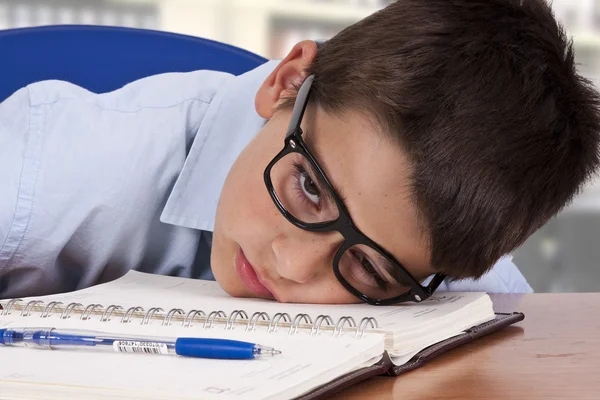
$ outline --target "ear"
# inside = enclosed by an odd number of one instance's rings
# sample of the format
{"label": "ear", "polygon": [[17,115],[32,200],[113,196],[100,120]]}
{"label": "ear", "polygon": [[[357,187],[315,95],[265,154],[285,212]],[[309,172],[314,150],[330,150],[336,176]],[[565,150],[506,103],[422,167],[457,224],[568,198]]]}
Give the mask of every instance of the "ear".
{"label": "ear", "polygon": [[263,118],[270,119],[273,115],[277,106],[282,99],[295,95],[295,87],[299,87],[306,77],[306,69],[309,67],[317,53],[317,46],[315,42],[307,40],[296,44],[289,53],[278,65],[262,84],[255,98],[255,107],[258,114]]}

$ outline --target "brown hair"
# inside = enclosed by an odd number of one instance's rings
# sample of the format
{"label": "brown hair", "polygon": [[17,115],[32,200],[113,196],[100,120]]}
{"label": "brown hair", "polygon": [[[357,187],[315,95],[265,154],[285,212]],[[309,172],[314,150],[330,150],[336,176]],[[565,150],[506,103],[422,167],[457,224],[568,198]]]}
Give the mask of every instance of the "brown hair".
{"label": "brown hair", "polygon": [[412,192],[430,242],[432,267],[455,278],[478,277],[491,268],[497,259],[515,249],[570,201],[599,165],[600,99],[592,84],[576,73],[573,47],[544,0],[400,0],[344,30],[323,45],[307,72],[316,76],[310,100],[329,112],[341,112],[352,109],[367,112],[408,154],[413,166]]}

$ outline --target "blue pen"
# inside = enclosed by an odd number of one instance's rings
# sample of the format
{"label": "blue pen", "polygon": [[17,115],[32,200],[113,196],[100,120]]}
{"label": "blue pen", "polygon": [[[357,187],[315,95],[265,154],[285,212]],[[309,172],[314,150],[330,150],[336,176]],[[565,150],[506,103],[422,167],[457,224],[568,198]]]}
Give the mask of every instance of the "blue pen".
{"label": "blue pen", "polygon": [[191,357],[222,359],[249,359],[271,357],[282,353],[275,349],[257,344],[233,340],[205,338],[176,338],[148,337],[129,335],[112,335],[100,332],[84,330],[62,330],[45,328],[22,328],[0,329],[0,345],[25,347],[41,349],[100,350],[125,353],[137,353],[161,355],[177,355]]}

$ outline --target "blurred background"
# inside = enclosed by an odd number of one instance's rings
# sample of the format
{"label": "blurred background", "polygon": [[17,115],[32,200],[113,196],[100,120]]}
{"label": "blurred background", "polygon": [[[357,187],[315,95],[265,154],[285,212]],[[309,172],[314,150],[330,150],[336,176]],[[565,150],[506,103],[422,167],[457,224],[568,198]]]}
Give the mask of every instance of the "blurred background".
{"label": "blurred background", "polygon": [[[91,24],[124,26],[162,30],[204,37],[241,47],[269,58],[282,58],[293,44],[304,39],[327,39],[342,29],[383,7],[392,1],[376,0],[0,0],[0,29],[53,24]],[[541,229],[514,253],[514,259],[536,292],[571,292],[600,291],[600,179],[595,179],[567,209]],[[600,0],[553,0],[553,6],[557,15],[574,39],[580,71],[600,88]]]}

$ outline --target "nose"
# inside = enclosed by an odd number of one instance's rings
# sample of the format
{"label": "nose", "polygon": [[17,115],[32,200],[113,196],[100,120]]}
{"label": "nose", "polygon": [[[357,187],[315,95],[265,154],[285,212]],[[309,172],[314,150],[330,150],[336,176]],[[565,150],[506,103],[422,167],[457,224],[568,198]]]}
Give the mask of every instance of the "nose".
{"label": "nose", "polygon": [[333,258],[343,239],[339,233],[335,232],[329,232],[321,233],[306,231],[296,227],[293,232],[283,233],[275,237],[272,243],[272,247],[277,263],[277,271],[282,278],[301,283],[306,283],[314,279],[318,276],[332,271]]}

